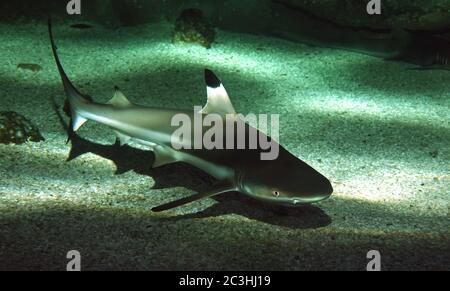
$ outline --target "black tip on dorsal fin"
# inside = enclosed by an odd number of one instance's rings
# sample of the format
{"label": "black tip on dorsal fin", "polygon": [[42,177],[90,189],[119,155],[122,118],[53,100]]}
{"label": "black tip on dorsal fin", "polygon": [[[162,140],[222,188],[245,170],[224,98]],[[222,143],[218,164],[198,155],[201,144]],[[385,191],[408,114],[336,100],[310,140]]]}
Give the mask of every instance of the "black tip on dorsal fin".
{"label": "black tip on dorsal fin", "polygon": [[216,88],[220,87],[221,83],[221,82],[219,79],[211,70],[205,69],[205,81],[207,86],[211,88]]}

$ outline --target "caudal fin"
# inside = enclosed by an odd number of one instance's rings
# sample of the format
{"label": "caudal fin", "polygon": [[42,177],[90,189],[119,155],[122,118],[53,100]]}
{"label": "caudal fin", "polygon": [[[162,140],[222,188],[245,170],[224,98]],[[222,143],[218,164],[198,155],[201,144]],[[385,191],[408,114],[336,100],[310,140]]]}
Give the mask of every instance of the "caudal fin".
{"label": "caudal fin", "polygon": [[53,54],[64,88],[67,100],[66,101],[69,106],[70,111],[71,115],[71,125],[68,129],[69,141],[74,133],[88,120],[79,113],[79,107],[92,102],[90,98],[83,95],[78,90],[72,83],[67,76],[60,62],[53,36],[52,25],[51,18],[48,21],[48,28],[51,44]]}

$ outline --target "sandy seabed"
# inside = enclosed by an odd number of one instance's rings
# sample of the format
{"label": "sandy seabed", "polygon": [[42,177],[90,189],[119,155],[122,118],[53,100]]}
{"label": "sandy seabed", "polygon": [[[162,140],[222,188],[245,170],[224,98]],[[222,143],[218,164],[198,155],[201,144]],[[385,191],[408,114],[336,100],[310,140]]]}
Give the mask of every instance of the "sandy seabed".
{"label": "sandy seabed", "polygon": [[[239,113],[280,113],[281,131],[280,142],[289,150],[332,180],[335,193],[330,199],[317,204],[296,209],[283,209],[262,204],[236,194],[226,194],[214,199],[206,199],[181,208],[158,214],[149,211],[152,207],[208,188],[212,181],[205,174],[187,165],[177,164],[151,170],[153,155],[147,151],[130,147],[118,148],[112,145],[115,139],[112,130],[91,122],[81,129],[73,149],[73,161],[67,162],[71,148],[60,120],[52,107],[51,98],[62,104],[63,90],[50,50],[46,26],[42,24],[0,25],[3,52],[0,56],[0,111],[14,111],[29,117],[41,130],[47,141],[16,146],[0,144],[0,270],[66,270],[66,252],[73,249],[81,251],[84,270],[366,270],[368,250],[379,250],[382,256],[382,268],[386,270],[450,270],[449,210],[450,184],[450,72],[409,70],[412,66],[339,50],[314,48],[277,39],[218,31],[217,43],[209,50],[195,45],[170,43],[170,25],[160,24],[110,30],[99,27],[88,30],[76,30],[64,25],[56,25],[54,30],[62,61],[69,76],[82,91],[100,102],[109,101],[117,84],[133,103],[167,108],[192,108],[207,102],[202,70],[209,67],[221,77]],[[19,63],[36,63],[44,68],[38,72],[17,69]]]}

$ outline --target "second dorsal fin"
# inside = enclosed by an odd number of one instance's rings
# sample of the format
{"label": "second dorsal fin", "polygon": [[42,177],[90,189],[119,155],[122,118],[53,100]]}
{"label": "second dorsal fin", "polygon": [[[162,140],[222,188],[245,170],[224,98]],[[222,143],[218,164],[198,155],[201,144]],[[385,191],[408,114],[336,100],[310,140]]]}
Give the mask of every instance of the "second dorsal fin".
{"label": "second dorsal fin", "polygon": [[109,104],[118,107],[127,107],[132,106],[132,104],[125,96],[116,85],[115,90],[115,92],[113,98],[106,104]]}

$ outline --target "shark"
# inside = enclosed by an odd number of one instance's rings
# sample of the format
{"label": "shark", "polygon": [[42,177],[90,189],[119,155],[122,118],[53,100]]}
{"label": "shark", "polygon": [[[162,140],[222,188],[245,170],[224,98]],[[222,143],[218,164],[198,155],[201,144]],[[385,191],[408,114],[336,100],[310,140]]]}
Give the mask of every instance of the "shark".
{"label": "shark", "polygon": [[387,61],[395,61],[415,65],[411,70],[443,70],[450,71],[450,35],[448,28],[440,31],[420,31],[401,28],[376,29],[349,27],[337,24],[321,18],[286,3],[286,1],[273,0],[272,6],[277,15],[277,20],[268,28],[272,36],[317,47],[324,47],[350,51],[383,59]]}
{"label": "shark", "polygon": [[[205,148],[200,149],[183,147],[174,147],[172,137],[176,129],[171,122],[176,114],[183,114],[193,118],[195,114],[207,115],[217,114],[225,119],[225,115],[237,117],[227,120],[235,125],[244,125],[246,139],[254,130],[263,136],[264,134],[238,117],[230,98],[220,79],[211,70],[205,69],[205,79],[207,90],[207,102],[201,111],[159,108],[134,104],[116,87],[113,98],[106,104],[96,103],[91,96],[82,94],[74,85],[65,72],[60,60],[54,40],[51,21],[49,19],[48,28],[52,51],[63,86],[71,119],[68,129],[69,140],[87,121],[97,122],[112,129],[122,145],[134,142],[145,146],[155,154],[154,168],[178,162],[184,162],[200,169],[216,179],[217,183],[208,190],[154,207],[151,211],[160,212],[179,207],[198,200],[232,192],[238,192],[264,202],[291,207],[318,202],[330,197],[334,191],[331,182],[323,175],[280,145],[274,140],[267,136],[271,143],[280,147],[276,159],[261,159],[261,155],[266,149],[260,143],[254,148],[235,149]],[[205,133],[208,127],[204,126],[201,133]]]}
{"label": "shark", "polygon": [[442,34],[438,34],[436,35],[416,32],[413,36],[414,41],[409,45],[400,58],[400,60],[405,60],[410,63],[417,65],[417,67],[411,69],[413,70],[439,70],[450,71],[450,36]]}

